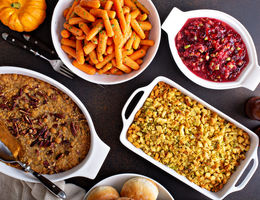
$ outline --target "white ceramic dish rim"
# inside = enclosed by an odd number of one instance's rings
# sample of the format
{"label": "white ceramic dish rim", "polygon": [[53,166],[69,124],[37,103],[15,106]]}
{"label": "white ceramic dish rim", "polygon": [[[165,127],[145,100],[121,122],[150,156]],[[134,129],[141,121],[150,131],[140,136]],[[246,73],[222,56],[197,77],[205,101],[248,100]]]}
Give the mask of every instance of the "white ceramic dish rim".
{"label": "white ceramic dish rim", "polygon": [[[157,184],[159,192],[158,198],[156,199],[161,200],[174,200],[174,199],[170,193],[166,188],[156,181],[152,179],[149,177],[143,175],[132,173],[122,173],[124,174],[119,174],[108,177],[102,180],[93,186],[87,193],[83,199],[84,200],[85,200],[88,195],[90,192],[90,191],[99,186],[111,186],[116,187],[119,193],[124,183],[131,178],[140,177],[152,180],[153,182]],[[113,183],[116,182],[118,183]],[[121,186],[118,186],[119,185]]]}
{"label": "white ceramic dish rim", "polygon": [[[257,136],[251,131],[247,128],[212,106],[171,80],[165,77],[159,76],[152,81],[149,85],[138,89],[134,91],[127,101],[122,111],[123,128],[121,133],[120,138],[121,143],[129,149],[145,159],[149,161],[155,165],[188,185],[206,196],[212,199],[222,199],[231,193],[239,190],[243,189],[248,182],[251,178],[256,170],[258,166],[257,147],[258,149],[259,140]],[[232,175],[230,179],[220,191],[215,193],[202,188],[195,184],[191,182],[185,177],[180,175],[172,169],[162,164],[146,154],[140,149],[138,149],[127,140],[126,134],[129,127],[134,119],[134,117],[137,112],[143,105],[143,104],[156,84],[161,81],[166,83],[176,88],[193,99],[197,101],[211,110],[217,113],[222,117],[229,121],[249,134],[251,142],[250,150],[246,154],[246,158],[240,164],[236,171]],[[129,105],[132,100],[139,92],[143,92],[142,96],[133,110],[127,120],[125,117],[125,112]],[[245,178],[239,186],[235,186],[237,182],[241,176],[244,172],[251,160],[255,161],[254,162],[252,167]]]}
{"label": "white ceramic dish rim", "polygon": [[161,24],[160,20],[159,15],[152,1],[150,0],[139,0],[151,13],[149,17],[150,21],[153,26],[153,28],[150,34],[150,39],[153,39],[155,41],[155,45],[148,50],[147,53],[139,70],[131,72],[131,73],[118,76],[116,75],[89,75],[83,72],[72,65],[71,61],[68,57],[66,53],[61,49],[60,40],[61,39],[60,32],[63,26],[60,25],[60,22],[64,23],[65,21],[63,17],[63,10],[71,5],[72,0],[68,1],[59,1],[56,6],[53,13],[51,25],[51,33],[52,39],[55,49],[57,53],[60,58],[69,69],[74,73],[85,80],[93,83],[105,85],[110,85],[119,84],[130,80],[136,77],[142,73],[150,64],[154,58],[156,54],[159,47],[161,36]]}
{"label": "white ceramic dish rim", "polygon": [[[49,83],[68,95],[77,105],[81,110],[86,118],[90,129],[91,137],[91,142],[89,151],[86,157],[80,164],[69,170],[64,172],[51,175],[44,175],[49,179],[54,182],[67,179],[72,177],[81,176],[92,179],[94,179],[99,171],[110,149],[98,136],[96,132],[90,115],[85,107],[81,101],[67,88],[58,82],[53,79],[46,76],[40,73],[30,70],[18,67],[6,66],[2,66],[4,67],[0,67],[0,74],[19,74],[35,78],[43,81]],[[40,182],[29,174],[23,171],[9,166],[1,162],[0,163],[0,172],[1,172],[11,177],[25,181],[30,182]]]}
{"label": "white ceramic dish rim", "polygon": [[[215,10],[203,9],[199,10],[195,10],[184,12],[175,7],[172,10],[163,24],[162,27],[167,33],[168,35],[170,49],[176,63],[180,70],[191,80],[197,84],[207,88],[216,89],[228,89],[240,87],[244,87],[249,89],[253,91],[258,85],[260,81],[260,67],[258,64],[257,55],[254,43],[249,33],[245,27],[237,20],[233,17],[223,12]],[[197,76],[188,69],[182,61],[177,51],[175,41],[175,37],[181,29],[188,19],[198,17],[208,17],[218,19],[225,22],[231,26],[235,30],[239,33],[243,40],[247,48],[249,58],[249,62],[245,69],[241,73],[237,80],[230,82],[214,82],[203,79]]]}

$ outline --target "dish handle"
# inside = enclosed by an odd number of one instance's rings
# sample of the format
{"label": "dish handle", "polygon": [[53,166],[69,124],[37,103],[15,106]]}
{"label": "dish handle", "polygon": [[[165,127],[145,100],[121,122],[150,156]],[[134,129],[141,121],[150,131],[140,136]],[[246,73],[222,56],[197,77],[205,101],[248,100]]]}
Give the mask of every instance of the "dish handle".
{"label": "dish handle", "polygon": [[256,65],[249,73],[246,77],[244,81],[242,82],[242,86],[252,91],[254,91],[260,82],[260,66],[258,65]]}
{"label": "dish handle", "polygon": [[179,9],[175,7],[171,10],[171,11],[162,25],[162,29],[167,33],[171,33],[172,29],[174,29],[174,27],[180,23],[179,19],[184,18],[182,17],[184,12]]}
{"label": "dish handle", "polygon": [[[145,93],[145,88],[147,87],[144,87],[140,88],[134,91],[127,101],[122,110],[121,116],[122,114],[123,123],[125,123],[128,119],[130,117],[126,118],[126,112],[129,106],[132,101],[136,96],[139,92],[141,92]],[[136,105],[135,106],[132,110],[132,112],[128,115],[130,116],[134,109],[135,109]]]}
{"label": "dish handle", "polygon": [[97,135],[95,132],[94,135],[92,142],[93,140],[93,145],[92,152],[88,152],[90,153],[90,156],[87,161],[88,164],[85,165],[76,172],[75,176],[80,176],[92,179],[95,179],[105,160],[110,150],[110,147],[103,142]]}
{"label": "dish handle", "polygon": [[255,151],[254,155],[250,162],[249,163],[253,160],[253,165],[252,167],[242,182],[237,186],[236,185],[235,187],[236,183],[231,190],[231,192],[229,193],[241,190],[245,187],[255,172],[258,166],[258,164],[257,151]]}

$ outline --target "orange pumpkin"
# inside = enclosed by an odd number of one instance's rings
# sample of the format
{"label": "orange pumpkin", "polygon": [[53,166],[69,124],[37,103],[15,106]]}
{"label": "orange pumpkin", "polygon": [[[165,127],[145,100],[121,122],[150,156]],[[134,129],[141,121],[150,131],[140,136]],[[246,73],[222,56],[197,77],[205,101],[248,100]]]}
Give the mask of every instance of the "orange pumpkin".
{"label": "orange pumpkin", "polygon": [[29,32],[35,30],[44,20],[46,16],[46,5],[45,0],[0,0],[0,19],[4,25],[8,26],[11,29],[19,32],[23,32],[24,31]]}

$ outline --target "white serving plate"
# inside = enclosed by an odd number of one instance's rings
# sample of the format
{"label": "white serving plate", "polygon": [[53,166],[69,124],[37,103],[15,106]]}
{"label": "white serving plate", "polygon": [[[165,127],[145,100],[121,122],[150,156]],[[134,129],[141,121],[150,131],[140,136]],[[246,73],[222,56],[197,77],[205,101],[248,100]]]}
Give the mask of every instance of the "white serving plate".
{"label": "white serving plate", "polygon": [[[155,165],[188,185],[206,196],[212,199],[222,199],[231,193],[239,190],[243,189],[248,182],[251,178],[256,170],[258,166],[257,147],[258,149],[259,141],[257,135],[244,126],[210,105],[176,83],[169,79],[161,76],[155,79],[147,86],[140,88],[133,92],[133,93],[127,101],[122,111],[123,128],[121,133],[120,138],[121,143],[134,152],[145,159],[149,161]],[[203,105],[209,109],[215,112],[220,116],[232,123],[243,130],[248,133],[250,137],[251,145],[249,150],[246,154],[246,158],[240,164],[235,172],[231,176],[231,177],[225,185],[220,191],[216,192],[211,192],[196,185],[183,176],[179,174],[172,169],[155,160],[151,157],[146,154],[140,149],[137,148],[131,143],[127,140],[127,131],[134,119],[134,117],[137,112],[143,105],[145,101],[157,83],[162,81],[176,88],[186,95],[190,97]],[[126,110],[133,99],[139,92],[144,92],[141,98],[128,118],[125,117]],[[243,173],[247,167],[251,160],[253,162],[253,166],[248,173],[242,183],[237,186],[235,186],[240,177]]]}
{"label": "white serving plate", "polygon": [[[77,105],[79,107],[86,118],[90,129],[91,137],[90,149],[86,157],[80,164],[69,170],[64,172],[51,175],[43,175],[54,182],[67,179],[73,177],[81,176],[87,178],[94,179],[99,171],[110,149],[106,144],[101,141],[96,132],[90,115],[85,107],[81,101],[67,88],[55,80],[37,72],[23,68],[15,67],[3,66],[5,67],[0,67],[0,74],[19,74],[24,75],[38,79],[39,79],[52,85],[68,95]],[[7,165],[0,161],[0,172],[1,172],[11,177],[25,181],[30,182],[40,182],[31,175],[23,171]]]}
{"label": "white serving plate", "polygon": [[92,190],[98,186],[111,186],[115,188],[120,193],[121,190],[124,183],[128,180],[135,177],[141,177],[149,179],[153,181],[158,186],[159,194],[157,200],[174,200],[174,199],[171,195],[161,184],[150,178],[139,174],[130,173],[126,173],[124,174],[120,174],[111,176],[99,182],[91,188],[85,196],[83,200],[85,200],[88,195],[90,192]]}
{"label": "white serving plate", "polygon": [[[258,63],[257,55],[254,43],[249,33],[243,25],[237,20],[233,17],[225,13],[219,11],[206,9],[200,10],[196,10],[184,12],[175,7],[172,10],[166,19],[161,28],[166,31],[168,35],[169,45],[174,59],[177,65],[182,72],[191,80],[197,84],[207,88],[216,89],[227,89],[240,87],[244,87],[249,89],[253,91],[257,87],[260,82],[260,67]],[[200,17],[208,17],[217,19],[225,22],[230,25],[233,29],[239,33],[243,40],[246,46],[249,58],[249,62],[247,66],[243,70],[239,77],[235,81],[229,82],[214,82],[203,79],[199,77],[193,73],[188,69],[182,61],[180,57],[176,48],[175,39],[176,36],[188,19],[193,18],[197,18]]]}
{"label": "white serving plate", "polygon": [[139,70],[130,72],[132,73],[119,75],[104,75],[106,74],[101,75],[97,74],[93,75],[88,75],[72,65],[72,60],[68,58],[68,56],[61,48],[61,42],[60,44],[61,36],[60,32],[63,28],[63,23],[64,25],[65,20],[63,16],[63,11],[67,8],[71,6],[73,0],[69,0],[65,1],[64,0],[60,0],[57,4],[53,13],[51,25],[51,31],[52,39],[55,49],[57,53],[60,58],[69,69],[74,73],[80,77],[90,82],[106,85],[112,85],[122,83],[130,80],[134,78],[143,72],[149,65],[155,56],[158,49],[161,37],[161,24],[159,16],[157,11],[154,5],[151,0],[139,0],[140,4],[141,3],[150,11],[149,20],[153,27],[150,33],[149,38],[155,41],[155,45],[148,50],[146,55],[143,60],[143,64],[141,65]]}

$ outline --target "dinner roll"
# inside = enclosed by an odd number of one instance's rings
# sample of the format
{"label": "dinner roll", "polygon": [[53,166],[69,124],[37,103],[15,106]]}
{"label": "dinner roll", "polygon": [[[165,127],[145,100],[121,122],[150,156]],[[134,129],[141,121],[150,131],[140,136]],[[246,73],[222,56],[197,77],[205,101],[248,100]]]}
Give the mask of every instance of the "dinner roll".
{"label": "dinner roll", "polygon": [[126,197],[120,197],[115,200],[134,200],[134,199]]}
{"label": "dinner roll", "polygon": [[157,185],[153,182],[152,181],[145,178],[140,177],[137,177],[133,178],[124,183],[123,187],[121,191],[121,196],[123,197],[127,197],[132,198],[135,200],[156,200],[157,197],[159,193]]}
{"label": "dinner roll", "polygon": [[110,186],[99,186],[95,188],[89,193],[89,194],[86,199],[87,200],[113,200],[119,198],[119,194],[116,190],[116,189]]}

